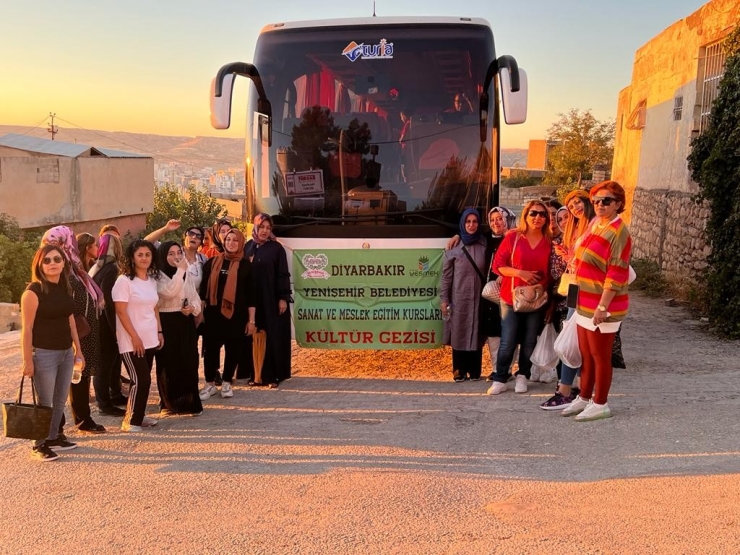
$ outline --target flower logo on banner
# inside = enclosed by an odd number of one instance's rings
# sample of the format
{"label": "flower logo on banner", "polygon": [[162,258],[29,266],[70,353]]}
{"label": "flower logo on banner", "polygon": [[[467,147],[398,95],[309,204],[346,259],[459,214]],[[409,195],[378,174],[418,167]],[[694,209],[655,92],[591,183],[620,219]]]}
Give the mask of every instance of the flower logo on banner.
{"label": "flower logo on banner", "polygon": [[302,259],[302,263],[306,271],[301,274],[302,279],[328,279],[331,275],[323,269],[328,265],[328,257],[324,254],[319,254],[315,255],[311,254],[305,254]]}

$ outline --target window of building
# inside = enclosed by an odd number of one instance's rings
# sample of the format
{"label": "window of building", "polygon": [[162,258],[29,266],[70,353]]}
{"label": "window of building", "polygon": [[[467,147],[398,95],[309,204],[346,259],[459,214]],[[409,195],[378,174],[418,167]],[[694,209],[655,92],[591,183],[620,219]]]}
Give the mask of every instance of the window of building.
{"label": "window of building", "polygon": [[718,95],[719,89],[719,84],[724,72],[726,57],[722,47],[722,40],[701,48],[699,62],[699,78],[698,103],[700,107],[699,120],[699,132],[701,133],[707,127],[712,106]]}
{"label": "window of building", "polygon": [[679,121],[682,119],[683,101],[683,96],[679,96],[674,98],[673,119],[675,121]]}

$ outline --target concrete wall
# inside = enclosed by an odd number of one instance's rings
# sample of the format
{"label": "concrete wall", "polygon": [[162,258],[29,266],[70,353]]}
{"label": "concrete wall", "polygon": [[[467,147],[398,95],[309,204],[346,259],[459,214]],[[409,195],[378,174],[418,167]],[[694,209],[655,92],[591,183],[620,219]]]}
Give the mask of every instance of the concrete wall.
{"label": "concrete wall", "polygon": [[[64,223],[76,228],[75,224],[83,222],[96,222],[144,215],[153,210],[153,186],[154,165],[152,158],[122,158],[88,157],[71,158],[51,156],[29,156],[22,151],[0,147],[0,210],[16,218],[21,228],[42,227]],[[135,218],[131,221],[138,225],[140,218]]]}
{"label": "concrete wall", "polygon": [[[691,15],[671,25],[636,52],[631,85],[619,92],[617,122],[612,178],[624,186],[627,193],[627,206],[624,216],[635,238],[635,255],[655,259],[669,273],[695,272],[704,266],[708,249],[703,239],[707,211],[705,206],[694,206],[691,196],[699,190],[690,178],[686,159],[690,151],[690,139],[698,133],[701,98],[698,92],[703,49],[728,35],[740,19],[740,3],[735,0],[712,0]],[[678,96],[684,98],[681,118],[677,121],[673,116],[674,100]]]}
{"label": "concrete wall", "polygon": [[501,187],[499,193],[499,204],[513,210],[517,213],[521,210],[526,202],[533,199],[538,199],[542,197],[555,197],[556,188],[549,186],[536,186],[532,187],[513,188]]}

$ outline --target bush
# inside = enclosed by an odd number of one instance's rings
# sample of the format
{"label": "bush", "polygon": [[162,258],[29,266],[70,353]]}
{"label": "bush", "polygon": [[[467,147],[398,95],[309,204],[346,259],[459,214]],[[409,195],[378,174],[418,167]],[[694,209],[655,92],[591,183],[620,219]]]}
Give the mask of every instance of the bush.
{"label": "bush", "polygon": [[692,141],[692,151],[688,158],[692,179],[699,184],[700,192],[697,200],[707,199],[710,207],[710,214],[706,228],[707,241],[712,250],[708,259],[709,266],[704,283],[707,291],[706,300],[710,321],[720,335],[730,338],[740,338],[740,261],[737,248],[740,237],[740,196],[738,192],[738,177],[740,173],[740,73],[740,29],[736,29],[725,43],[728,55],[717,98],[712,107],[707,128],[699,137]]}
{"label": "bush", "polygon": [[39,244],[38,233],[26,233],[18,227],[17,221],[6,214],[0,214],[0,302],[10,302],[17,303],[30,280],[30,269],[32,260]]}
{"label": "bush", "polygon": [[668,284],[664,278],[657,263],[651,260],[643,258],[639,258],[631,260],[631,264],[637,276],[634,282],[629,286],[631,290],[639,290],[645,292],[648,296],[655,297],[661,296],[666,292]]}
{"label": "bush", "polygon": [[147,226],[142,236],[161,228],[171,219],[180,219],[181,227],[177,233],[165,235],[161,240],[179,240],[183,230],[191,226],[209,227],[219,218],[227,215],[226,209],[215,199],[206,193],[198,190],[193,186],[189,187],[183,195],[174,185],[168,185],[161,187],[155,188],[153,211],[147,215]]}

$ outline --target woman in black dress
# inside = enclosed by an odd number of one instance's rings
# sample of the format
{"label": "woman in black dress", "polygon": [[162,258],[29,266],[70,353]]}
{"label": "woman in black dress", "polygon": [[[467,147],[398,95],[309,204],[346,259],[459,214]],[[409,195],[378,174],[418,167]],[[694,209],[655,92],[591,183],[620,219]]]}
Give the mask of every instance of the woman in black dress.
{"label": "woman in black dress", "polygon": [[[267,214],[259,214],[255,217],[252,238],[245,247],[245,257],[252,262],[256,294],[256,326],[258,331],[264,330],[266,334],[266,346],[260,382],[252,381],[252,385],[265,385],[276,389],[278,383],[291,377],[291,336],[289,302],[291,302],[290,274],[285,250],[272,233],[273,223],[271,216]],[[248,340],[247,365],[252,364],[252,353],[253,341]]]}
{"label": "woman in black dress", "polygon": [[195,317],[200,314],[201,304],[180,245],[172,240],[161,244],[158,249],[160,278],[157,282],[159,301],[158,305],[165,346],[155,352],[157,384],[160,396],[160,416],[166,416],[180,414],[196,416],[202,413],[202,406],[198,390],[198,369],[199,363]]}

